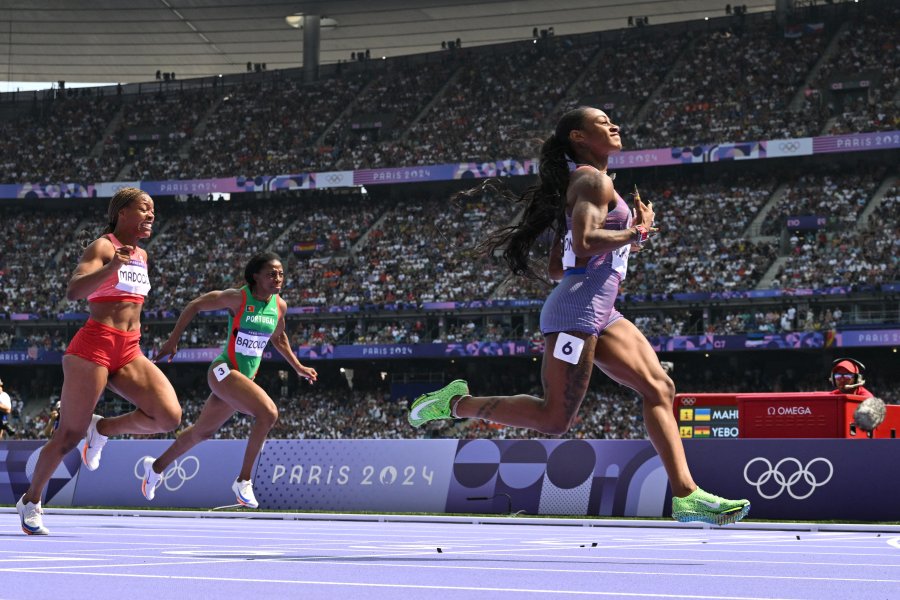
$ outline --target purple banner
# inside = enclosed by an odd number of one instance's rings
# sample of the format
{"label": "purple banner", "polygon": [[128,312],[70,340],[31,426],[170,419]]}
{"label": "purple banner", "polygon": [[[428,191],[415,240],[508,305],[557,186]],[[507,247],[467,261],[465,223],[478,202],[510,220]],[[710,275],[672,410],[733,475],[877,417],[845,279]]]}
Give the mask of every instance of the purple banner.
{"label": "purple banner", "polygon": [[[453,476],[447,496],[446,512],[487,512],[504,513],[521,510],[533,514],[661,517],[670,515],[671,494],[664,469],[649,441],[595,440],[461,440],[454,462]],[[896,508],[883,500],[900,495],[900,480],[887,472],[898,451],[893,440],[684,440],[691,471],[697,481],[718,495],[751,500],[750,518],[795,519],[896,520]],[[854,490],[867,490],[862,496]]]}
{"label": "purple banner", "polygon": [[888,521],[897,520],[897,505],[883,499],[900,497],[900,479],[886,471],[895,463],[899,449],[896,440],[838,440],[775,439],[771,440],[685,440],[684,444],[692,474],[699,483],[718,495],[731,498],[745,498],[751,501],[750,518],[774,519]]}
{"label": "purple banner", "polygon": [[681,164],[685,162],[682,158],[681,149],[653,149],[634,151],[626,151],[614,154],[609,157],[609,168],[614,169],[623,169]]}
{"label": "purple banner", "polygon": [[0,198],[5,199],[24,198],[28,199],[47,198],[87,198],[99,195],[93,184],[71,183],[59,183],[55,184],[39,183],[28,183],[24,184],[0,184]]}
{"label": "purple banner", "polygon": [[269,190],[285,190],[308,189],[314,187],[314,180],[311,174],[298,174],[294,175],[280,175],[271,179],[269,186]]}
{"label": "purple banner", "polygon": [[36,346],[23,350],[12,350],[0,351],[0,365],[23,364],[61,364],[63,353],[58,351],[49,351],[38,348]]}
{"label": "purple banner", "polygon": [[801,332],[785,334],[765,334],[719,335],[711,334],[688,336],[662,336],[649,338],[655,352],[734,350],[761,349],[784,349],[823,348],[825,344],[825,333],[817,332]]}
{"label": "purple banner", "polygon": [[813,139],[813,148],[815,154],[839,152],[847,152],[873,150],[883,150],[900,148],[900,131],[880,132],[834,136],[818,137]]}
{"label": "purple banner", "polygon": [[[239,176],[224,178],[188,180],[40,184],[36,183],[0,185],[0,198],[111,197],[120,187],[137,186],[153,195],[200,194],[259,192],[274,189],[304,189],[464,179],[534,175],[537,170],[537,159],[509,159],[487,162],[457,163],[410,167],[315,173],[264,175],[252,177]],[[610,157],[610,169],[621,169],[738,160],[748,160],[840,152],[883,150],[900,148],[900,131],[882,132],[811,138],[783,139],[720,144],[694,145],[621,152]]]}
{"label": "purple banner", "polygon": [[[648,338],[655,352],[716,351],[791,349],[811,349],[827,347],[892,346],[900,345],[900,329],[882,330],[852,330],[836,332],[832,341],[821,331],[774,334],[757,333],[726,335],[706,334],[682,336],[658,336]],[[521,340],[508,340],[500,342],[437,343],[423,344],[318,345],[297,347],[294,352],[301,361],[331,359],[357,360],[372,359],[526,356],[541,356],[544,351],[543,341]],[[35,347],[27,350],[10,350],[0,352],[0,365],[61,364],[63,352],[42,350]],[[221,354],[221,348],[181,348],[172,361],[178,363],[209,363]],[[284,358],[269,345],[262,356],[264,361],[284,362]],[[153,358],[153,351],[147,351],[148,358]]]}
{"label": "purple banner", "polygon": [[238,177],[196,180],[144,181],[139,182],[139,188],[152,195],[204,194],[254,192],[267,191],[270,176],[259,176],[254,178]]}
{"label": "purple banner", "polygon": [[457,440],[371,440],[268,440],[254,473],[254,490],[261,508],[272,510],[380,511],[401,512],[444,512]]}
{"label": "purple banner", "polygon": [[882,330],[851,330],[838,332],[836,335],[836,346],[841,347],[884,346],[895,346],[900,345],[900,329],[886,329]]}
{"label": "purple banner", "polygon": [[441,181],[454,179],[455,166],[449,164],[418,167],[407,167],[383,169],[371,169],[354,171],[353,185],[365,185],[404,183],[423,181]]}
{"label": "purple banner", "polygon": [[453,179],[474,179],[530,175],[537,174],[539,161],[535,160],[527,160],[521,161],[512,159],[498,161],[461,163],[454,165],[455,169]]}
{"label": "purple banner", "polygon": [[435,358],[444,356],[445,344],[378,344],[376,345],[345,345],[335,346],[331,358],[344,359],[395,358],[405,357],[410,358]]}
{"label": "purple banner", "polygon": [[528,514],[630,516],[658,517],[664,514],[667,498],[667,481],[662,464],[649,441],[525,440],[475,440],[460,442],[454,459],[452,480],[447,493],[446,513],[504,513],[523,511]]}
{"label": "purple banner", "polygon": [[[263,509],[294,510],[483,513],[524,512],[528,514],[630,517],[662,517],[670,515],[671,494],[664,468],[649,440],[268,440],[254,472],[255,492]],[[891,473],[897,454],[896,440],[853,439],[708,439],[683,441],[693,477],[710,491],[729,498],[745,498],[751,501],[750,518],[772,519],[886,521],[896,520],[896,506],[884,498],[900,497],[900,480]],[[166,440],[111,440],[98,471],[83,470],[77,448],[67,455],[48,484],[46,504],[58,506],[148,506],[140,490],[142,456],[158,456],[171,442]],[[235,503],[230,485],[239,469],[245,443],[241,440],[212,440],[198,445],[167,469],[153,506],[208,508]],[[43,441],[0,442],[0,502],[11,505],[27,488]]]}
{"label": "purple banner", "polygon": [[516,341],[507,341],[503,342],[482,342],[454,343],[446,344],[444,354],[446,356],[465,356],[469,357],[480,356],[503,356],[542,355],[544,350],[544,342]]}
{"label": "purple banner", "polygon": [[[0,442],[0,503],[10,505],[15,504],[28,489],[40,451],[46,440],[28,441]],[[63,457],[62,462],[53,473],[46,487],[44,505],[71,506],[79,468],[82,463],[79,449],[74,449]]]}
{"label": "purple banner", "polygon": [[145,499],[141,491],[143,472],[141,465],[144,456],[157,457],[169,447],[174,440],[111,440],[104,450],[100,469],[94,472],[80,468],[72,502],[73,506],[136,506],[208,508],[236,504],[235,497],[231,487],[240,470],[246,445],[245,440],[208,440],[196,446],[169,466],[163,473],[163,480],[152,503]]}

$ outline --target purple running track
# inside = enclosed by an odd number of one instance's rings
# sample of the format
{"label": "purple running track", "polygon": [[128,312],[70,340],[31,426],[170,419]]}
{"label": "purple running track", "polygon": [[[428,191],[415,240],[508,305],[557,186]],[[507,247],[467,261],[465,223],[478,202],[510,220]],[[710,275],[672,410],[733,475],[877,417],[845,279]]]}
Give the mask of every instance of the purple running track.
{"label": "purple running track", "polygon": [[281,598],[366,598],[395,600],[400,593],[409,598],[467,599],[472,598],[640,598],[809,599],[852,598],[883,599],[900,597],[900,533],[718,529],[543,525],[512,519],[509,524],[248,519],[237,517],[209,519],[150,516],[137,517],[48,514],[44,518],[53,535],[44,537],[21,535],[16,514],[0,514],[4,526],[0,535],[0,598],[38,600],[86,598],[93,600],[236,597],[257,600]]}

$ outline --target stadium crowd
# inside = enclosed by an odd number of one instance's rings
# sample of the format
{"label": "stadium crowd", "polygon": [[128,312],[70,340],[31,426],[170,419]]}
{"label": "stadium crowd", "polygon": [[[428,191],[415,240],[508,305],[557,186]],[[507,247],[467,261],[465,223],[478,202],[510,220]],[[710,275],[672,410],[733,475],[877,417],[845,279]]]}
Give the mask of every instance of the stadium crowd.
{"label": "stadium crowd", "polygon": [[[404,58],[368,62],[309,85],[275,70],[239,85],[194,89],[162,84],[136,96],[90,97],[63,92],[12,106],[0,123],[0,182],[32,184],[147,179],[158,180],[289,174],[319,171],[531,158],[537,154],[536,138],[544,138],[548,125],[566,109],[585,102],[605,107],[622,127],[626,150],[898,129],[900,120],[896,97],[900,80],[895,30],[900,6],[890,2],[868,2],[865,11],[797,31],[783,29],[772,22],[735,19],[719,28],[682,33],[642,30],[558,37],[451,52],[428,62]],[[839,85],[850,80],[867,82],[868,87]]]}
{"label": "stadium crowd", "polygon": [[[516,219],[518,205],[487,194],[470,199],[422,198],[412,201],[377,200],[365,195],[325,196],[315,193],[306,199],[288,194],[230,202],[171,202],[159,208],[156,230],[148,245],[154,291],[148,297],[144,310],[148,319],[172,318],[192,299],[204,291],[242,285],[243,264],[253,253],[272,249],[284,257],[287,277],[282,294],[290,306],[328,310],[338,306],[380,311],[386,307],[422,309],[425,303],[546,297],[550,284],[510,276],[501,261],[473,253],[485,234]],[[879,183],[895,179],[894,174],[825,174],[812,170],[780,181],[763,175],[726,176],[707,182],[652,181],[641,191],[644,199],[655,201],[660,232],[631,262],[621,290],[625,297],[686,292],[729,292],[755,289],[772,266],[780,264],[768,288],[870,287],[898,281],[897,237],[877,234],[887,228],[895,231],[898,220],[897,183],[876,194]],[[0,315],[31,314],[44,318],[82,311],[83,303],[66,301],[63,291],[81,250],[80,235],[96,235],[94,222],[102,222],[100,202],[85,211],[84,206],[48,210],[35,219],[27,205],[0,206]],[[787,214],[828,215],[824,229],[797,232],[786,227]],[[783,237],[754,237],[751,225],[770,200],[775,204],[764,217],[763,231]],[[49,230],[57,237],[49,252],[44,238]],[[872,203],[871,216],[864,222],[859,218]]]}
{"label": "stadium crowd", "polygon": [[[342,439],[472,438],[519,439],[545,436],[528,430],[498,426],[475,419],[435,422],[422,429],[411,428],[406,420],[409,398],[401,396],[394,397],[385,386],[365,386],[361,389],[349,388],[345,383],[295,387],[284,382],[275,374],[270,373],[263,377],[265,387],[279,406],[280,414],[271,437],[282,439],[298,439],[307,438]],[[643,439],[647,436],[643,422],[641,400],[635,392],[598,375],[593,381],[573,427],[562,438],[607,439]],[[711,369],[676,369],[674,377],[678,390],[689,393],[722,392],[828,391],[824,376],[801,373],[789,368],[774,377],[769,369],[756,368],[740,373],[728,373]],[[25,403],[14,393],[14,416],[11,422],[18,439],[38,439],[46,437],[45,429],[58,396],[57,389],[48,401]],[[521,367],[502,370],[505,376],[486,377],[483,381],[471,383],[482,393],[502,393],[514,385],[524,385],[534,394],[540,394],[536,370],[527,362]],[[202,378],[195,378],[193,383],[176,386],[183,409],[182,424],[176,432],[153,437],[176,437],[178,432],[194,423],[209,392]],[[247,437],[251,421],[247,416],[237,414],[216,433],[216,439],[239,439]],[[900,403],[900,385],[876,379],[869,387],[888,403]],[[127,410],[127,402],[108,392],[101,400],[97,410],[106,414],[117,414]]]}

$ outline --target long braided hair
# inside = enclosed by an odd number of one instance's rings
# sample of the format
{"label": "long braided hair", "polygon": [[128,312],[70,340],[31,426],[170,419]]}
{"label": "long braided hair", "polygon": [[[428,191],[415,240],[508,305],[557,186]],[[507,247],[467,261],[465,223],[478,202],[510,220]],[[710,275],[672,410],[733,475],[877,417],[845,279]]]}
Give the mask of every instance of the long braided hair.
{"label": "long braided hair", "polygon": [[[569,132],[583,127],[589,107],[582,106],[569,111],[560,118],[553,134],[542,144],[539,163],[539,183],[530,187],[514,200],[526,203],[523,216],[518,223],[501,228],[491,233],[477,248],[477,253],[490,256],[499,250],[513,274],[543,279],[535,270],[530,259],[531,252],[537,241],[549,231],[553,239],[560,239],[566,232],[566,193],[570,175],[568,159],[575,157],[569,139]],[[510,198],[510,191],[500,191],[505,196]],[[484,185],[477,190],[483,191]]]}

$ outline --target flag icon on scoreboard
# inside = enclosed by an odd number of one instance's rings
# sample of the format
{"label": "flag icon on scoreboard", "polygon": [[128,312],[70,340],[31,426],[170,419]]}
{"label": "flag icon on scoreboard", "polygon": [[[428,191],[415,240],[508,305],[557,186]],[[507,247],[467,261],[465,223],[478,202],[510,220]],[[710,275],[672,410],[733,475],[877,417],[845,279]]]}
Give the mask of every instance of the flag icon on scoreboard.
{"label": "flag icon on scoreboard", "polygon": [[694,411],[694,421],[711,421],[711,408],[695,408]]}
{"label": "flag icon on scoreboard", "polygon": [[708,437],[707,438],[711,436],[710,426],[695,426],[693,432],[693,437],[697,438]]}

